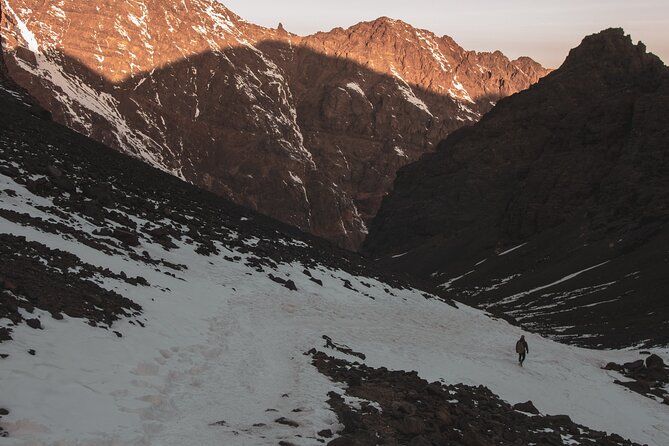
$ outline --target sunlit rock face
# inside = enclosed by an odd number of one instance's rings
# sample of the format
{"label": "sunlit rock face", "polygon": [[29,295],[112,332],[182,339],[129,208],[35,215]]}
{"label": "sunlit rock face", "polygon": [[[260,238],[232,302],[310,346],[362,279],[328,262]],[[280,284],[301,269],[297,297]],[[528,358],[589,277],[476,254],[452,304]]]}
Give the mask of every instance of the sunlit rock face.
{"label": "sunlit rock face", "polygon": [[161,1],[156,0],[92,2],[81,0],[42,1],[32,0],[2,0],[1,29],[9,74],[51,112],[56,120],[107,145],[140,158],[188,181],[350,249],[358,249],[384,195],[390,190],[398,168],[433,150],[433,145],[455,129],[475,122],[500,99],[535,84],[548,71],[527,57],[511,61],[502,54],[465,51],[452,40],[387,18],[305,37],[248,23],[214,0]]}

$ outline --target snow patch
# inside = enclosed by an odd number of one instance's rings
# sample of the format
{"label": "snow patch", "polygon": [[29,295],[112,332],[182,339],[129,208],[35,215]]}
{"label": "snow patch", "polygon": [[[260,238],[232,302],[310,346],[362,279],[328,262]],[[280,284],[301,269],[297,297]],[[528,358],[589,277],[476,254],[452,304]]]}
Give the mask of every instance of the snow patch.
{"label": "snow patch", "polygon": [[404,97],[407,101],[421,110],[433,118],[434,116],[430,111],[427,105],[419,98],[415,94],[411,87],[404,79],[401,75],[393,65],[391,65],[391,71],[395,78],[401,82],[396,82],[398,88],[402,93]]}

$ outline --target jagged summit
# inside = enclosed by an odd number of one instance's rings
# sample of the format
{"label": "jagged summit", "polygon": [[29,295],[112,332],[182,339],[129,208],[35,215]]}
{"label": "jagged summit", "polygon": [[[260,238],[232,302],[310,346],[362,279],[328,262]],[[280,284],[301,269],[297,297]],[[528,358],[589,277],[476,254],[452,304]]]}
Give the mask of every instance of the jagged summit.
{"label": "jagged summit", "polygon": [[161,1],[157,0],[92,2],[83,0],[48,2],[37,0],[4,0],[0,26],[9,75],[41,102],[58,122],[121,151],[140,158],[187,181],[351,249],[359,247],[384,195],[388,192],[398,168],[434,149],[434,145],[454,130],[476,121],[500,99],[528,87],[549,71],[508,59],[504,55],[467,52],[450,39],[388,19],[304,37],[248,23],[214,0]]}
{"label": "jagged summit", "polygon": [[390,268],[412,272],[456,294],[462,299],[515,318],[526,326],[570,342],[598,346],[667,343],[669,307],[661,291],[668,287],[666,250],[669,227],[669,143],[665,120],[669,112],[669,70],[641,44],[635,45],[621,30],[613,29],[588,37],[572,52],[564,65],[525,91],[504,99],[476,125],[455,132],[439,145],[438,151],[400,170],[392,193],[385,199],[365,245],[369,255],[384,256]]}
{"label": "jagged summit", "polygon": [[[656,55],[647,52],[646,46],[641,42],[634,44],[630,35],[626,35],[622,28],[611,28],[598,33],[585,37],[578,47],[571,50],[560,70],[566,73],[586,73],[595,72],[600,73],[601,80],[611,83],[625,79],[636,81],[640,85],[647,81],[660,78],[666,70],[665,64]],[[655,85],[649,85],[649,90],[653,89]]]}

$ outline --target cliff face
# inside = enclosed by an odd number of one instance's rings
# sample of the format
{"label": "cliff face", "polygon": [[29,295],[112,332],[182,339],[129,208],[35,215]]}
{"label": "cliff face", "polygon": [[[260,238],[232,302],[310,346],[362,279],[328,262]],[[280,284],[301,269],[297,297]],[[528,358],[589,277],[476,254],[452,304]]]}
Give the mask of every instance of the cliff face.
{"label": "cliff face", "polygon": [[213,0],[189,0],[181,2],[115,0],[111,2],[3,0],[1,30],[9,74],[52,112],[57,121],[117,149],[136,156],[179,177],[350,249],[359,247],[385,193],[390,189],[397,169],[434,149],[433,145],[455,129],[475,122],[499,99],[528,87],[548,72],[526,57],[512,62],[502,54],[465,51],[450,39],[386,18],[304,38],[281,29],[267,29],[246,22]]}
{"label": "cliff face", "polygon": [[669,71],[657,57],[646,52],[642,44],[635,45],[621,30],[611,30],[587,37],[569,56],[563,66],[526,91],[502,101],[475,126],[457,131],[440,144],[437,151],[400,170],[393,192],[388,196],[372,226],[364,249],[373,256],[383,256],[389,268],[408,271],[454,292],[461,299],[514,317],[527,326],[559,337],[592,345],[631,344],[648,340],[666,342],[668,307],[663,291],[669,284],[666,246],[669,239],[669,134],[665,119],[669,110]]}

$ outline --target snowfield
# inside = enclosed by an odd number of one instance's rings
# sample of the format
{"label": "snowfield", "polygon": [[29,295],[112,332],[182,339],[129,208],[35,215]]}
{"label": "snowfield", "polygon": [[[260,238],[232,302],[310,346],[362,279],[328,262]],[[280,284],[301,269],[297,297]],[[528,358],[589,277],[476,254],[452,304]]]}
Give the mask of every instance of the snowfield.
{"label": "snowfield", "polygon": [[[98,251],[67,237],[16,224],[0,217],[0,233],[14,234],[74,254],[87,263],[146,278],[151,287],[134,287],[120,280],[100,279],[102,285],[142,305],[144,328],[123,319],[112,325],[123,337],[76,319],[55,320],[47,313],[36,312],[45,330],[35,330],[22,323],[12,333],[14,340],[0,344],[0,353],[10,356],[0,361],[0,406],[11,410],[0,424],[11,436],[0,440],[1,445],[276,445],[281,439],[303,445],[316,445],[316,432],[341,426],[326,401],[329,390],[344,390],[319,373],[304,353],[312,348],[324,349],[323,334],[366,355],[369,366],[416,371],[426,380],[486,386],[512,404],[531,400],[543,414],[568,414],[575,422],[655,446],[669,445],[669,408],[612,383],[621,375],[601,369],[608,361],[625,362],[638,358],[637,351],[594,351],[567,346],[524,332],[531,350],[524,369],[517,365],[514,345],[522,330],[461,304],[459,310],[437,299],[427,299],[417,290],[398,290],[376,280],[321,266],[309,270],[322,286],[309,279],[300,263],[281,264],[272,274],[293,280],[298,290],[293,292],[242,261],[227,261],[224,256],[246,257],[219,244],[220,255],[202,256],[190,245],[177,242],[178,248],[167,251],[160,245],[144,241],[138,252],[146,250],[151,256],[189,267],[171,277],[163,269]],[[12,189],[17,196],[0,195],[0,208],[46,217],[37,207],[51,200],[36,196],[7,176],[0,175],[0,189]],[[281,416],[299,422],[296,428],[274,423]],[[96,226],[81,218],[82,227],[91,233]],[[333,350],[327,354],[358,361]]]}

